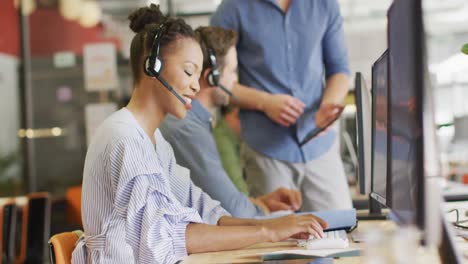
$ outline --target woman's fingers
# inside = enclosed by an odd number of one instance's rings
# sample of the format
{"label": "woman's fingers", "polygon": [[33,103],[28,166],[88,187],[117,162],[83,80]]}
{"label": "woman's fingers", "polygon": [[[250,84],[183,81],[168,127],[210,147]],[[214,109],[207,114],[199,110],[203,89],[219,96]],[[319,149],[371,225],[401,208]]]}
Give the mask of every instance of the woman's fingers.
{"label": "woman's fingers", "polygon": [[322,235],[317,231],[313,228],[311,227],[313,226],[308,226],[308,230],[309,234],[316,238],[322,238]]}
{"label": "woman's fingers", "polygon": [[319,235],[321,239],[322,237],[323,239],[324,235],[323,229],[319,223],[314,221],[311,225],[311,228],[315,230],[318,235]]}
{"label": "woman's fingers", "polygon": [[[312,234],[316,234],[315,237],[319,238],[324,237],[323,229],[327,227],[328,225],[325,221],[320,218],[316,217],[312,215],[303,215],[300,217],[302,217],[301,221],[302,225],[307,226],[307,231],[311,233]],[[313,230],[313,233],[309,231]]]}

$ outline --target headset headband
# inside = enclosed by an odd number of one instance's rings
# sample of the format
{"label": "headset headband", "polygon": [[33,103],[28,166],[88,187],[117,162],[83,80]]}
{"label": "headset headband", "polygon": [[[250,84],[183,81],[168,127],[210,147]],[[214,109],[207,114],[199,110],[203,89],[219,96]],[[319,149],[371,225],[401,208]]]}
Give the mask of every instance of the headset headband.
{"label": "headset headband", "polygon": [[161,41],[162,36],[166,29],[166,23],[164,22],[160,24],[160,25],[156,31],[149,57],[149,63],[150,69],[155,69],[155,74],[159,75],[161,69],[157,70],[155,68],[156,63],[159,58],[160,49]]}
{"label": "headset headband", "polygon": [[205,44],[208,55],[209,66],[211,67],[213,72],[219,76],[219,70],[217,64],[217,59],[212,48],[210,47],[209,43],[204,34],[200,31],[200,35],[202,40]]}

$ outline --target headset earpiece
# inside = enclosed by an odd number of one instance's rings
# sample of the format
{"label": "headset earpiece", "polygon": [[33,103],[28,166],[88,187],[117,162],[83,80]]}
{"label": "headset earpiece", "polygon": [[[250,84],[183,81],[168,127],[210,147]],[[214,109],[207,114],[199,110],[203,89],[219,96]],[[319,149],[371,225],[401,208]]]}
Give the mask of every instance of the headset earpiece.
{"label": "headset earpiece", "polygon": [[210,71],[207,78],[208,82],[209,85],[211,86],[215,86],[215,82],[213,78],[212,71]]}
{"label": "headset earpiece", "polygon": [[149,58],[148,56],[145,60],[144,67],[143,67],[145,74],[151,77],[153,77],[153,75],[150,70],[150,67]]}
{"label": "headset earpiece", "polygon": [[219,86],[219,78],[220,74],[218,69],[211,69],[209,73],[208,74],[207,78],[208,80],[208,84],[211,86]]}
{"label": "headset earpiece", "polygon": [[147,58],[145,61],[144,71],[147,75],[151,77],[155,77],[161,73],[163,66],[162,60],[158,58],[156,58],[154,63],[151,62],[151,57],[147,57]]}
{"label": "headset earpiece", "polygon": [[157,56],[154,64],[154,68],[155,72],[159,75],[161,72],[163,67],[163,63],[161,59],[158,57]]}
{"label": "headset earpiece", "polygon": [[211,69],[208,75],[208,84],[211,86],[218,87],[219,85],[220,74],[219,70],[217,66],[217,61],[215,56],[213,52],[210,48],[207,48],[209,63],[210,61],[210,67]]}

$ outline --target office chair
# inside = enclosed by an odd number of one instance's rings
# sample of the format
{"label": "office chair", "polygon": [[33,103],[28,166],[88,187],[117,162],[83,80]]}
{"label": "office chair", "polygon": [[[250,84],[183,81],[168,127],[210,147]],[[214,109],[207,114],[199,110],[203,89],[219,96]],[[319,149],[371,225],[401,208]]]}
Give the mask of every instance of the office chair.
{"label": "office chair", "polygon": [[2,198],[0,201],[0,226],[1,224],[0,233],[0,247],[1,263],[13,263],[15,258],[15,241],[16,219],[16,206],[14,198]]}
{"label": "office chair", "polygon": [[30,193],[26,196],[20,197],[15,197],[17,209],[17,218],[16,251],[15,263],[41,263],[47,260],[47,240],[50,235],[50,233],[51,198],[49,193]]}
{"label": "office chair", "polygon": [[67,189],[66,196],[66,201],[67,207],[66,212],[67,216],[66,216],[68,224],[81,227],[82,226],[81,213],[81,193],[82,187],[80,186],[75,186]]}
{"label": "office chair", "polygon": [[50,260],[52,264],[70,264],[71,262],[72,253],[75,247],[75,245],[78,240],[83,233],[80,229],[72,232],[65,232],[57,234],[51,237],[48,243],[49,245],[50,256]]}

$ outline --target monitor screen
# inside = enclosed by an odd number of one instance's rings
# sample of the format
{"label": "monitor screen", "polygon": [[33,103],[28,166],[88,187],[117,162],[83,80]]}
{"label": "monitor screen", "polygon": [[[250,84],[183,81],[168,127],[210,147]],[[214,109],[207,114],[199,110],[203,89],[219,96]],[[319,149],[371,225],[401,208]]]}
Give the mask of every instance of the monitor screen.
{"label": "monitor screen", "polygon": [[395,0],[388,13],[389,68],[390,86],[390,140],[389,149],[390,157],[389,168],[391,180],[392,199],[391,204],[392,213],[396,216],[396,220],[402,225],[416,225],[423,229],[424,213],[424,183],[422,133],[422,107],[424,80],[423,62],[424,46],[422,13],[421,0]]}
{"label": "monitor screen", "polygon": [[387,156],[388,150],[387,146],[388,140],[388,51],[385,51],[383,55],[375,62],[372,68],[373,105],[372,140],[372,192],[379,196],[379,201],[384,201],[386,206],[388,206],[387,195]]}

